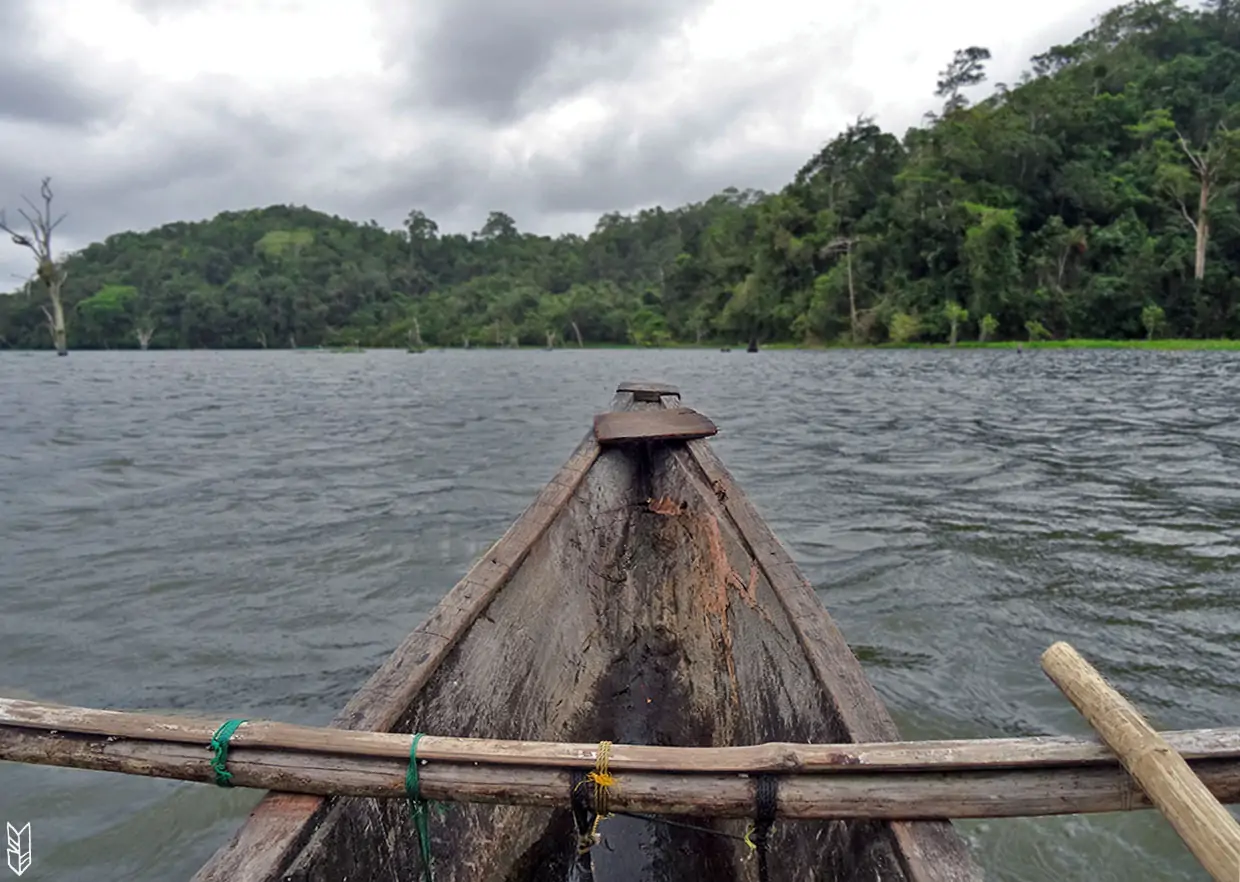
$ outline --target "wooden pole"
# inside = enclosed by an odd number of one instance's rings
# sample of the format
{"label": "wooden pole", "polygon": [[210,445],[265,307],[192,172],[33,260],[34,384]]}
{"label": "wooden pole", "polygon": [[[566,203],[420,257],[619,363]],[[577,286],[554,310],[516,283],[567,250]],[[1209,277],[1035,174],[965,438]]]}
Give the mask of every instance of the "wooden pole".
{"label": "wooden pole", "polygon": [[[824,745],[776,744],[713,748],[684,748],[618,744],[612,747],[610,769],[620,780],[611,803],[620,810],[713,817],[749,817],[754,807],[751,772],[779,772],[779,813],[788,818],[932,819],[1033,816],[1130,810],[1150,805],[1109,750],[1095,739],[1027,738],[987,740]],[[221,721],[69,707],[0,698],[0,760],[97,770],[208,783],[214,780],[208,743]],[[255,720],[240,727],[229,742],[228,767],[235,786],[304,794],[402,798],[411,735],[298,726]],[[425,736],[419,744],[423,793],[429,798],[444,801],[550,806],[567,806],[570,772],[594,767],[598,745]],[[1167,739],[1190,755],[1208,787],[1221,799],[1240,802],[1240,729],[1170,732]]]}
{"label": "wooden pole", "polygon": [[1109,685],[1099,673],[1067,643],[1057,642],[1046,650],[1041,661],[1044,670],[1119,758],[1123,765],[1166,818],[1216,882],[1237,882],[1240,878],[1240,826],[1175,749],[1153,729],[1131,703]]}
{"label": "wooden pole", "polygon": [[[609,767],[615,771],[654,771],[684,773],[829,773],[876,774],[888,771],[927,771],[988,770],[1024,767],[1117,767],[1115,755],[1096,738],[1043,737],[831,744],[772,743],[717,747],[686,747],[614,744],[610,750]],[[0,728],[13,727],[36,733],[72,733],[205,746],[223,720],[94,709],[0,698]],[[412,735],[306,726],[252,719],[238,729],[229,742],[235,747],[406,759],[410,749]],[[521,741],[426,735],[419,744],[419,756],[426,760],[499,766],[510,765],[589,770],[596,764],[597,743]],[[1203,760],[1240,759],[1240,727],[1166,732],[1166,737],[1184,757]]]}
{"label": "wooden pole", "polygon": [[[1109,765],[940,772],[844,771],[834,774],[781,774],[778,789],[778,816],[789,819],[868,819],[899,820],[1024,817],[1126,811],[1151,807],[1141,792],[1131,786],[1124,770],[1113,759]],[[57,734],[0,725],[0,759],[44,765],[106,771],[214,785],[213,754],[205,745],[68,733]],[[253,747],[231,747],[226,764],[234,786],[289,793],[404,799],[407,758],[336,754]],[[754,811],[753,777],[726,773],[622,772],[611,769],[617,780],[610,799],[613,810],[710,818],[751,818]],[[422,795],[436,801],[568,808],[571,791],[570,771],[560,768],[428,761],[418,769]],[[1221,799],[1240,803],[1240,760],[1198,761],[1203,779]]]}

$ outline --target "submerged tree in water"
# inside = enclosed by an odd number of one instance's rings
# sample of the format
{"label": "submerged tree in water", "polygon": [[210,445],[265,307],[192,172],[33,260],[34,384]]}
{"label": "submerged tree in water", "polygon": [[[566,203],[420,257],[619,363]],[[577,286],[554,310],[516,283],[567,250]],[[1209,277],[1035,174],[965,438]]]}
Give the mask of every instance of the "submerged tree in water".
{"label": "submerged tree in water", "polygon": [[18,209],[18,213],[26,224],[28,231],[20,231],[10,226],[4,213],[0,209],[0,230],[9,234],[13,243],[28,249],[35,258],[36,266],[34,278],[45,290],[50,304],[41,306],[58,355],[68,355],[64,307],[61,294],[67,275],[66,269],[54,259],[52,244],[53,233],[66,216],[52,218],[53,193],[50,186],[50,177],[42,180],[40,192],[43,204],[41,209],[28,198],[23,197],[28,209]]}

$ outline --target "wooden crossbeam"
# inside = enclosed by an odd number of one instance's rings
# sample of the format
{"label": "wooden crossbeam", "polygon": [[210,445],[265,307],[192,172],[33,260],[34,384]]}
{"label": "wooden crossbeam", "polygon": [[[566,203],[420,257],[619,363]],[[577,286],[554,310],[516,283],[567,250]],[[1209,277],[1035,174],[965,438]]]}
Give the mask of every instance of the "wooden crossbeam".
{"label": "wooden crossbeam", "polygon": [[631,393],[635,401],[659,401],[664,396],[680,396],[679,388],[673,385],[640,381],[623,382],[616,388],[618,393]]}
{"label": "wooden crossbeam", "polygon": [[647,441],[684,441],[714,436],[718,430],[714,423],[703,415],[689,408],[670,408],[659,410],[620,411],[597,414],[594,420],[594,434],[600,444],[620,444]]}

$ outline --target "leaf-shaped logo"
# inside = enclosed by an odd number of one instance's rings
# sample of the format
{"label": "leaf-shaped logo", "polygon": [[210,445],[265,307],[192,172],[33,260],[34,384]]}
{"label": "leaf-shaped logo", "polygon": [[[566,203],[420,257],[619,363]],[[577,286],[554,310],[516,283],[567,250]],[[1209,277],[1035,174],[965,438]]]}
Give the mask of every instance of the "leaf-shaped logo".
{"label": "leaf-shaped logo", "polygon": [[18,876],[22,876],[31,864],[31,827],[28,821],[20,830],[11,823],[6,822],[7,844],[7,859],[8,867]]}

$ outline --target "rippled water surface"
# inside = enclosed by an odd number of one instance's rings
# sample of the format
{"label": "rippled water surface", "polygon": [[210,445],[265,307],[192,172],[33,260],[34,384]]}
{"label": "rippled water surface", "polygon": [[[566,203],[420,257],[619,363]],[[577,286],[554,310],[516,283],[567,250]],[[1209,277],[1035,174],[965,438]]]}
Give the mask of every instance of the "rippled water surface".
{"label": "rippled water surface", "polygon": [[[671,382],[722,427],[715,447],[801,566],[848,637],[908,738],[1087,733],[1089,729],[1037,666],[1040,652],[1057,638],[1071,641],[1164,729],[1240,724],[1240,622],[1234,597],[1240,553],[1240,359],[1226,353],[1032,351],[764,353],[597,351],[445,353],[97,353],[0,355],[0,695],[100,707],[177,710],[323,724],[525,506],[572,450],[619,381],[637,377]],[[100,773],[0,764],[0,819],[33,824],[34,863],[23,879],[83,882],[188,880],[258,799],[255,793]],[[1208,878],[1156,812],[963,824],[992,880],[1195,880]]]}

